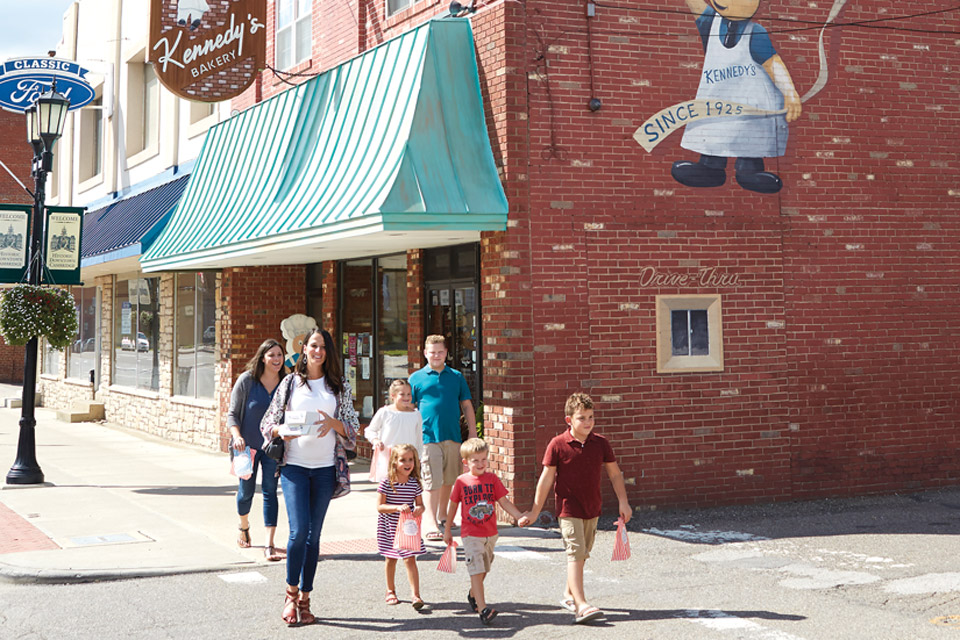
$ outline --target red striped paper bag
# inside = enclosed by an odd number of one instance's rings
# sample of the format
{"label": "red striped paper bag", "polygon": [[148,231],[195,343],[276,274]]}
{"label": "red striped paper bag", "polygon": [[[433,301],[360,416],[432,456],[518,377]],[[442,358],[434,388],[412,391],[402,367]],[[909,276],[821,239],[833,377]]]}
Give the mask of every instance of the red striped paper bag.
{"label": "red striped paper bag", "polygon": [[405,550],[420,551],[422,543],[420,532],[420,517],[414,517],[410,511],[400,512],[398,521],[394,543],[394,548],[400,550]]}
{"label": "red striped paper bag", "polygon": [[456,560],[457,554],[456,549],[458,545],[455,541],[451,541],[442,554],[436,570],[448,573],[455,573],[456,569]]}
{"label": "red striped paper bag", "polygon": [[617,520],[617,528],[615,542],[612,557],[612,561],[621,561],[630,558],[631,553],[630,546],[625,523],[622,517]]}

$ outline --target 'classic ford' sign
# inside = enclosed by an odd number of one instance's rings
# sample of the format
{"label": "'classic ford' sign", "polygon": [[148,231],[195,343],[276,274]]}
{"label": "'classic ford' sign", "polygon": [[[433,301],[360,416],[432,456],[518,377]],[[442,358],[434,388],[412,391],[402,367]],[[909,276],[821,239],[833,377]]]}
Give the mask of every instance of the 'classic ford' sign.
{"label": "'classic ford' sign", "polygon": [[85,77],[89,71],[72,61],[46,57],[47,58],[25,58],[8,60],[0,65],[0,107],[7,110],[21,113],[31,106],[39,95],[49,90],[55,78],[57,92],[65,96],[70,102],[69,110],[76,110],[89,103],[94,97],[95,93]]}

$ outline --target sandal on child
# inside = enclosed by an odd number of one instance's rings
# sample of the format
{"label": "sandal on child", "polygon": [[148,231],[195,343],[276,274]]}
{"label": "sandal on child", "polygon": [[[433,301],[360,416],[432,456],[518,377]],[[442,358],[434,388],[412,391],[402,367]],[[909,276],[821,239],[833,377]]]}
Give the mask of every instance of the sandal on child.
{"label": "sandal on child", "polygon": [[563,597],[560,601],[560,605],[565,609],[573,613],[576,613],[576,607],[575,600],[570,597]]}
{"label": "sandal on child", "polygon": [[468,603],[473,612],[477,614],[478,610],[477,602],[472,593],[472,591],[468,591],[467,598]]}
{"label": "sandal on child", "polygon": [[239,532],[238,534],[237,543],[240,548],[249,548],[251,545],[251,540],[249,532],[249,527],[247,528],[238,527]]}
{"label": "sandal on child", "polygon": [[396,605],[400,602],[394,591],[391,590],[387,590],[385,596],[385,603],[388,605]]}
{"label": "sandal on child", "polygon": [[598,618],[604,615],[602,611],[596,607],[586,604],[584,604],[576,614],[574,621],[575,624],[581,624]]}
{"label": "sandal on child", "polygon": [[300,623],[305,625],[312,624],[316,621],[316,616],[311,613],[309,597],[305,598],[301,597],[297,604],[297,607],[299,615]]}
{"label": "sandal on child", "polygon": [[424,601],[418,597],[414,597],[412,601],[412,606],[416,611],[420,611],[426,606]]}
{"label": "sandal on child", "polygon": [[298,623],[299,619],[298,614],[298,591],[291,592],[288,588],[285,595],[284,606],[282,613],[282,619],[288,626],[292,626]]}
{"label": "sandal on child", "polygon": [[489,607],[485,607],[479,615],[481,622],[485,625],[490,625],[498,613],[495,609]]}

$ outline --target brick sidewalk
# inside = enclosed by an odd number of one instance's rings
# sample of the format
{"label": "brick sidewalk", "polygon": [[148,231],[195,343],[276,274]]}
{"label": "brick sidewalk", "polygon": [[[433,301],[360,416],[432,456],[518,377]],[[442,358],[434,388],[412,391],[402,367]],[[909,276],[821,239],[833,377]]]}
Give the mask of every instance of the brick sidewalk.
{"label": "brick sidewalk", "polygon": [[59,549],[57,544],[36,527],[0,502],[0,554],[14,553],[19,552]]}

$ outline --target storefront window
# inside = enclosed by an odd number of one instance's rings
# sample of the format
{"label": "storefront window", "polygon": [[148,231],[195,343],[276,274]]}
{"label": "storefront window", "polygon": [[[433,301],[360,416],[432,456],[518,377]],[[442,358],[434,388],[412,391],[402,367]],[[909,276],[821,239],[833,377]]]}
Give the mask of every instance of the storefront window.
{"label": "storefront window", "polygon": [[42,358],[41,371],[45,375],[59,376],[60,351],[52,348],[46,339],[41,341]]}
{"label": "storefront window", "polygon": [[378,297],[379,306],[378,321],[378,339],[379,351],[378,355],[380,388],[379,389],[380,405],[389,403],[388,389],[391,382],[398,378],[408,377],[407,310],[406,279],[407,273],[406,254],[401,254],[378,259],[377,280],[379,284]]}
{"label": "storefront window", "polygon": [[363,420],[369,420],[378,408],[388,401],[388,387],[394,379],[407,376],[407,327],[406,254],[397,254],[373,259],[349,261],[341,263],[340,273],[341,345],[345,374],[354,390],[356,409]]}
{"label": "storefront window", "polygon": [[159,279],[122,276],[116,276],[114,290],[114,331],[112,384],[151,390],[159,390],[159,356],[157,348],[160,333],[159,312]]}
{"label": "storefront window", "polygon": [[344,374],[353,389],[355,408],[362,419],[369,420],[378,407],[375,401],[375,380],[373,368],[374,318],[374,259],[346,261],[341,265],[341,344]]}
{"label": "storefront window", "polygon": [[176,323],[175,327],[176,345],[176,362],[174,386],[174,394],[195,397],[213,398],[214,392],[215,335],[215,272],[200,272],[176,274]]}
{"label": "storefront window", "polygon": [[78,333],[73,344],[67,351],[67,376],[71,378],[90,380],[91,371],[95,371],[97,364],[96,360],[97,320],[97,312],[96,287],[73,287],[72,291],[77,309],[78,323]]}

